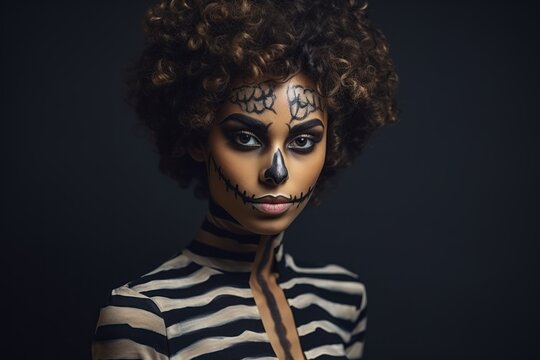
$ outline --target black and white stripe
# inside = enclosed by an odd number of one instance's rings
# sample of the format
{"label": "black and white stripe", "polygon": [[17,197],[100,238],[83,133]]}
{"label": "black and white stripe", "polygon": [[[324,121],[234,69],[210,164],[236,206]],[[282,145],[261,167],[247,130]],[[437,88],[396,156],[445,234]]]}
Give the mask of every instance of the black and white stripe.
{"label": "black and white stripe", "polygon": [[[199,234],[181,254],[163,264],[155,270],[113,291],[108,305],[101,310],[92,349],[94,360],[104,359],[277,359],[266,333],[249,285],[250,266],[254,259],[257,237],[237,234],[217,225],[233,221],[211,211]],[[315,266],[299,265],[284,251],[280,236],[276,238],[275,249],[275,268],[279,273],[278,282],[284,293],[291,308],[306,359],[360,359],[363,353],[367,314],[367,303],[364,286],[353,273],[337,265]],[[239,252],[213,245],[216,239],[238,245]]]}

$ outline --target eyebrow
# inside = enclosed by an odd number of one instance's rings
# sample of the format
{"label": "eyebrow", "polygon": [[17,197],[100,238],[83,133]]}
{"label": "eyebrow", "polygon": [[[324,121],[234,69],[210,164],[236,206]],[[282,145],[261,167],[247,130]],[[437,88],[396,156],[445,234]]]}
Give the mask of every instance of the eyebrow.
{"label": "eyebrow", "polygon": [[313,119],[305,121],[304,121],[295,126],[291,127],[287,124],[289,127],[289,132],[291,135],[295,135],[299,133],[301,133],[307,130],[317,126],[322,126],[324,130],[324,127],[323,122],[319,119]]}
{"label": "eyebrow", "polygon": [[246,115],[238,113],[234,113],[229,115],[218,124],[221,125],[226,122],[231,121],[237,121],[257,131],[264,133],[268,133],[268,128],[272,123],[267,124],[261,121]]}

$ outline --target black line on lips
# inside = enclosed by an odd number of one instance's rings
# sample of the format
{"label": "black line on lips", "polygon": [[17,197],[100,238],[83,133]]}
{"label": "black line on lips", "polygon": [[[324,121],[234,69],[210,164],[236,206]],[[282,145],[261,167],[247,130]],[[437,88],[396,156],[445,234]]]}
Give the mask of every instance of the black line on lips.
{"label": "black line on lips", "polygon": [[280,314],[276,299],[275,299],[266,280],[262,274],[265,266],[272,259],[270,255],[273,254],[273,238],[266,241],[262,256],[257,268],[257,274],[256,278],[262,290],[270,312],[275,324],[275,330],[278,336],[279,341],[285,353],[285,360],[292,360],[293,358],[291,351],[291,344],[287,337],[287,331]]}
{"label": "black line on lips", "polygon": [[[255,199],[255,195],[253,193],[251,196],[247,195],[247,190],[240,191],[238,183],[233,186],[231,180],[225,176],[221,168],[217,163],[215,159],[210,153],[208,163],[208,171],[210,171],[210,166],[212,165],[214,170],[218,175],[219,180],[225,184],[226,188],[226,192],[232,191],[235,195],[235,199],[239,198],[242,200],[243,204],[250,203],[253,209],[256,209],[253,205]],[[299,197],[290,195],[289,200],[293,203],[297,203],[297,207],[310,196],[314,189],[315,185],[312,185],[304,195],[303,191]]]}

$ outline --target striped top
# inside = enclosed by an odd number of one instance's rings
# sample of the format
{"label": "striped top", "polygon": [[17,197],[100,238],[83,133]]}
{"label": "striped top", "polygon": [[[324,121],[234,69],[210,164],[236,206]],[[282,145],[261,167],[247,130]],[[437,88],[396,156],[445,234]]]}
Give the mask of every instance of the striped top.
{"label": "striped top", "polygon": [[[274,345],[269,337],[249,281],[261,236],[231,231],[232,219],[210,213],[193,241],[177,256],[139,278],[113,290],[108,304],[101,310],[92,347],[93,359],[198,359],[278,359]],[[305,359],[360,359],[363,353],[366,324],[366,298],[364,285],[357,280],[357,275],[337,265],[309,266],[295,262],[292,256],[284,251],[282,234],[269,238],[272,257],[271,271],[276,275],[276,282],[290,307],[296,328],[300,347]]]}

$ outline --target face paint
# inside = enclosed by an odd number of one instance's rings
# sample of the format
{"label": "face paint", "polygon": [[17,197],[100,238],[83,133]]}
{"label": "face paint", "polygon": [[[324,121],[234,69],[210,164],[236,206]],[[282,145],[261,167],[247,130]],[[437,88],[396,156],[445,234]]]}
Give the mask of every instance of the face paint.
{"label": "face paint", "polygon": [[286,167],[284,163],[283,157],[280,150],[278,148],[277,151],[274,153],[271,167],[266,170],[264,174],[264,178],[269,181],[276,185],[282,184],[288,177],[288,172]]}
{"label": "face paint", "polygon": [[[284,231],[303,209],[312,193],[323,166],[326,152],[326,138],[327,114],[322,105],[322,97],[311,89],[314,85],[304,74],[298,74],[284,83],[274,84],[266,82],[255,85],[241,85],[234,87],[228,101],[221,107],[211,128],[206,149],[207,157],[208,182],[212,198],[218,204],[250,232],[268,235],[276,234]],[[293,93],[299,95],[298,89],[303,89],[301,94],[309,94],[310,98],[302,95],[291,101],[289,89],[295,89]]]}
{"label": "face paint", "polygon": [[233,183],[230,178],[225,175],[221,166],[218,165],[213,155],[210,155],[208,162],[208,172],[212,171],[217,173],[218,179],[223,183],[226,192],[231,192],[236,200],[242,201],[244,205],[251,205],[254,210],[256,209],[263,210],[263,206],[267,206],[265,209],[269,208],[268,204],[286,204],[295,205],[299,207],[301,203],[308,199],[314,189],[314,186],[309,187],[306,192],[302,192],[298,195],[289,194],[289,197],[281,196],[265,196],[256,198],[256,194],[251,194],[241,188],[238,183]]}
{"label": "face paint", "polygon": [[294,120],[304,120],[310,113],[318,111],[325,111],[323,98],[313,89],[306,88],[302,85],[298,84],[290,84],[287,88],[287,95],[289,104],[289,108],[291,116],[291,122]]}
{"label": "face paint", "polygon": [[275,333],[277,334],[279,343],[284,352],[284,360],[293,360],[294,358],[291,351],[292,345],[287,336],[287,326],[286,328],[275,294],[272,292],[265,269],[269,269],[270,263],[274,261],[273,254],[272,242],[267,241],[264,246],[261,256],[256,269],[253,273],[251,281],[256,282],[260,289],[263,296],[264,296],[266,308],[268,309],[274,325]]}
{"label": "face paint", "polygon": [[256,85],[246,85],[234,88],[233,88],[229,97],[229,101],[235,104],[238,104],[244,112],[261,114],[267,110],[274,111],[273,107],[276,97],[274,93],[274,85],[270,82],[264,82]]}

